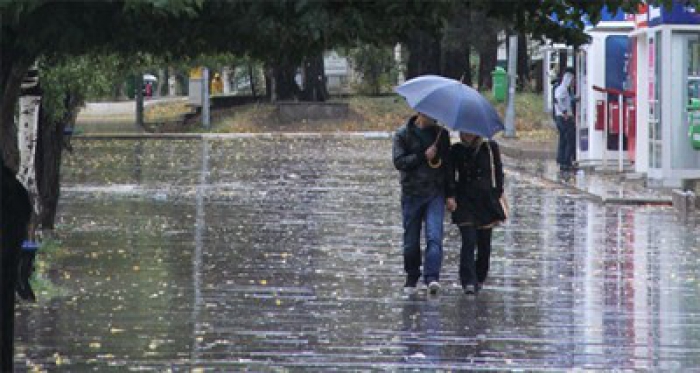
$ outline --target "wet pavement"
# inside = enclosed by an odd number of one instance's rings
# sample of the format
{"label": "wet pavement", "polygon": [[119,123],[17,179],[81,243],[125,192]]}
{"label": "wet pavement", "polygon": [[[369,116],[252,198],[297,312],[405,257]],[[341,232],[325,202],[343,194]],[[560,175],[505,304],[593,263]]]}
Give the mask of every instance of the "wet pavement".
{"label": "wet pavement", "polygon": [[74,140],[74,153],[65,159],[58,234],[62,248],[45,255],[53,260],[46,274],[61,291],[54,295],[40,294],[38,305],[21,304],[17,324],[17,370],[82,371],[201,371],[514,370],[692,370],[700,366],[700,252],[697,228],[681,225],[670,207],[604,205],[565,185],[535,176],[525,160],[504,159],[508,166],[506,188],[513,215],[509,222],[495,231],[492,270],[484,291],[476,297],[463,295],[457,285],[458,231],[447,224],[441,296],[403,296],[398,176],[390,162],[391,142],[384,138],[367,139],[360,136],[251,136],[173,140]]}
{"label": "wet pavement", "polygon": [[672,205],[672,188],[650,187],[644,175],[632,172],[631,167],[627,166],[622,173],[618,171],[617,162],[609,161],[604,168],[602,163],[595,166],[590,164],[574,171],[561,172],[555,160],[556,156],[556,139],[540,141],[535,140],[513,139],[500,137],[498,141],[504,154],[513,158],[510,166],[548,180],[576,189],[593,200],[603,204],[642,205],[646,204],[665,205]]}

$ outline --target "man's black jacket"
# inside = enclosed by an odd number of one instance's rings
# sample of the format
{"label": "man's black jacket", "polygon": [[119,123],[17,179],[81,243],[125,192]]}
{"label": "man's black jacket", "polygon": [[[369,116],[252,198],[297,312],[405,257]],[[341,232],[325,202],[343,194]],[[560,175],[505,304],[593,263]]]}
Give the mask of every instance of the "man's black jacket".
{"label": "man's black jacket", "polygon": [[416,133],[416,116],[412,116],[408,122],[397,130],[393,139],[393,162],[396,169],[400,171],[400,176],[403,196],[428,196],[436,194],[442,194],[448,197],[453,196],[454,181],[450,179],[449,164],[450,139],[449,132],[438,126],[431,127],[434,140],[442,130],[438,144],[438,156],[442,163],[439,168],[429,167],[425,152],[431,144],[423,144]]}

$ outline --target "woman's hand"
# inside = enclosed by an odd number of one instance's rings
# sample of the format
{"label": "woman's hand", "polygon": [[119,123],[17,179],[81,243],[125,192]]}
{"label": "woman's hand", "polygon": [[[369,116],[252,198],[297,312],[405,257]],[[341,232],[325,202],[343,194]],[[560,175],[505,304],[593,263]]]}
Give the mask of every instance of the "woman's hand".
{"label": "woman's hand", "polygon": [[450,197],[446,199],[446,204],[448,211],[453,212],[457,209],[457,205],[456,201],[454,197]]}

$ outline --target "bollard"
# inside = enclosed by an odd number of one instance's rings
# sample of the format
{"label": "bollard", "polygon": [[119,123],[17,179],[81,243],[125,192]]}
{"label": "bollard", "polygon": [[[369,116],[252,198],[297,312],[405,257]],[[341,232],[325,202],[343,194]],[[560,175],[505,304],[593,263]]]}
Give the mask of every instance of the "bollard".
{"label": "bollard", "polygon": [[685,191],[677,189],[672,190],[672,199],[674,208],[675,208],[679,218],[683,223],[695,223],[696,205],[696,196],[694,192],[690,191]]}

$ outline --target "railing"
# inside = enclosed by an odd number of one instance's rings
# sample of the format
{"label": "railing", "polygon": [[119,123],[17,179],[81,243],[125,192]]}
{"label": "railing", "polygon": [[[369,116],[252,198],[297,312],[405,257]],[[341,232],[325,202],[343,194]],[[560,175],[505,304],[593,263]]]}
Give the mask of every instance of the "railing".
{"label": "railing", "polygon": [[624,98],[633,98],[637,95],[633,91],[621,90],[613,88],[604,88],[593,84],[593,90],[606,94],[605,105],[605,113],[603,123],[604,142],[603,161],[603,167],[607,168],[608,136],[609,130],[610,114],[611,110],[607,99],[607,95],[612,95],[617,96],[618,100],[618,166],[619,172],[624,172],[624,161],[623,157],[624,149],[624,134],[629,133],[630,129],[626,128],[630,122],[629,118],[625,118],[625,111]]}

